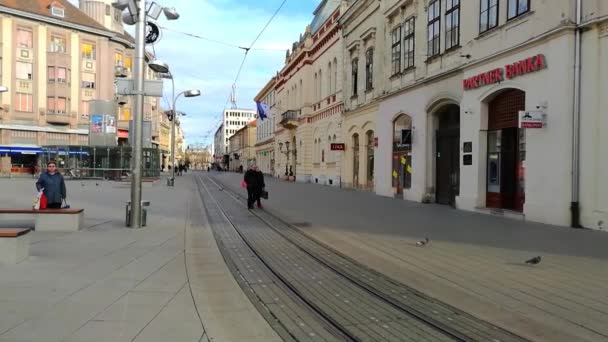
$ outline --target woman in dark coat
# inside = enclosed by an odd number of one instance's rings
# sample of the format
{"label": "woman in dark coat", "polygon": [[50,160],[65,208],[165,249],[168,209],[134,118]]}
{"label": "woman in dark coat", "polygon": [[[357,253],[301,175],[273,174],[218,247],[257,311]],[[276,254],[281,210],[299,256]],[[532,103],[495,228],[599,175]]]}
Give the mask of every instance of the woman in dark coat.
{"label": "woman in dark coat", "polygon": [[67,193],[64,178],[57,170],[55,162],[49,162],[47,165],[47,171],[41,174],[36,184],[37,191],[44,189],[43,192],[47,199],[47,208],[52,209],[60,209],[62,206],[62,202],[66,199]]}

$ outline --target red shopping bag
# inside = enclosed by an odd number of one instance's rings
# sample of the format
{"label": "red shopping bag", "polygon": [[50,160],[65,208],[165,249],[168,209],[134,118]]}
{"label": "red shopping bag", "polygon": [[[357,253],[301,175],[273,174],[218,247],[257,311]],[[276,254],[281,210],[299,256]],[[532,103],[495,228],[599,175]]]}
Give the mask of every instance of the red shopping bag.
{"label": "red shopping bag", "polygon": [[241,187],[243,188],[247,188],[247,183],[243,180],[241,183]]}
{"label": "red shopping bag", "polygon": [[47,207],[48,201],[47,197],[43,194],[42,195],[40,198],[40,209],[46,209]]}

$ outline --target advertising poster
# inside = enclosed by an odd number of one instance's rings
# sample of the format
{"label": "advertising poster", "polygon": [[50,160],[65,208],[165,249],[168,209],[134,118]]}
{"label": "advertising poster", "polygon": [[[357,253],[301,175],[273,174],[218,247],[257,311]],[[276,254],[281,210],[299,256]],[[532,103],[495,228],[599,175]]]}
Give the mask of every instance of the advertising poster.
{"label": "advertising poster", "polygon": [[92,115],[91,118],[91,133],[102,133],[103,131],[103,116],[101,115]]}
{"label": "advertising poster", "polygon": [[105,133],[110,134],[116,134],[117,132],[116,124],[116,120],[114,116],[110,115],[105,115]]}

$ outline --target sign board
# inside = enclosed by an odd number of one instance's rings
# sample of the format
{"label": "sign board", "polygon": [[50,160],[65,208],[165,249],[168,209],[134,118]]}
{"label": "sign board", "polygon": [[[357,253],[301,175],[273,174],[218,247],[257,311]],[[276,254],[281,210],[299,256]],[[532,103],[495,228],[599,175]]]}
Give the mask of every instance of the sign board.
{"label": "sign board", "polygon": [[[144,80],[144,95],[152,97],[163,97],[163,80]],[[119,95],[135,95],[135,87],[133,79],[122,78],[118,78],[115,80],[116,94]]]}
{"label": "sign board", "polygon": [[333,151],[345,151],[345,144],[343,143],[331,143],[330,146],[330,150]]}
{"label": "sign board", "polygon": [[478,74],[463,80],[463,89],[466,91],[502,82],[506,79],[511,79],[531,73],[537,72],[543,69],[547,68],[545,57],[542,53],[507,65],[502,68],[498,68]]}
{"label": "sign board", "polygon": [[530,128],[535,129],[540,128],[544,128],[546,124],[546,114],[542,111],[519,111],[519,128]]}
{"label": "sign board", "polygon": [[[152,122],[150,121],[143,121],[143,148],[152,148]],[[134,134],[133,120],[129,121],[128,141],[129,145],[133,146]]]}
{"label": "sign board", "polygon": [[89,133],[89,146],[117,146],[117,141],[116,137],[117,133],[117,129],[116,125],[117,121],[116,114],[118,110],[117,105],[114,101],[98,100],[89,101],[90,114]]}

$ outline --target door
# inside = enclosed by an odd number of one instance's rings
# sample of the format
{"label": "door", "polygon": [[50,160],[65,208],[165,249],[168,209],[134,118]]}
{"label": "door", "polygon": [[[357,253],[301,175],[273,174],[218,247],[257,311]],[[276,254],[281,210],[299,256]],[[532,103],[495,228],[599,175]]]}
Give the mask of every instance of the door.
{"label": "door", "polygon": [[456,196],[459,188],[459,132],[454,130],[448,131],[438,131],[436,144],[437,148],[436,163],[436,199],[437,203],[445,205],[454,205]]}
{"label": "door", "polygon": [[501,198],[502,208],[512,210],[516,209],[515,201],[517,189],[517,181],[518,147],[518,128],[508,128],[502,130],[501,154],[502,158],[501,165]]}

